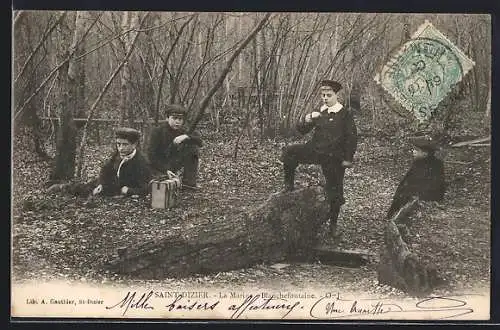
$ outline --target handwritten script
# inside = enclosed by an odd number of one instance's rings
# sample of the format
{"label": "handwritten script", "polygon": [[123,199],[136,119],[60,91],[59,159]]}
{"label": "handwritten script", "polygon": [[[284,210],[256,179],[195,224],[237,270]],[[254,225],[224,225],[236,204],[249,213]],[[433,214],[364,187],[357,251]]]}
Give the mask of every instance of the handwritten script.
{"label": "handwritten script", "polygon": [[461,296],[445,297],[447,296],[436,296],[428,297],[418,300],[413,304],[405,304],[394,302],[389,299],[343,299],[338,293],[337,296],[326,296],[322,297],[315,302],[310,309],[309,313],[309,317],[317,319],[368,318],[375,316],[380,319],[385,319],[400,318],[405,316],[417,318],[434,319],[446,319],[469,314],[475,312],[472,308],[467,306],[467,301],[458,298]]}
{"label": "handwritten script", "polygon": [[300,301],[294,301],[290,302],[286,299],[275,298],[272,296],[267,298],[263,298],[258,294],[256,295],[251,295],[245,298],[245,300],[240,304],[234,304],[228,307],[229,311],[234,311],[231,316],[232,319],[236,319],[247,313],[251,313],[253,311],[271,310],[280,311],[285,311],[281,317],[284,318],[290,314],[294,309],[300,305]]}
{"label": "handwritten script", "polygon": [[254,293],[247,294],[243,297],[227,299],[222,293],[193,298],[188,295],[180,295],[167,299],[159,299],[154,290],[145,292],[129,291],[118,301],[106,306],[106,310],[119,310],[123,317],[132,310],[141,315],[145,312],[160,311],[162,316],[169,312],[174,317],[181,315],[187,315],[193,318],[200,316],[206,317],[213,316],[235,319],[246,318],[261,318],[282,319],[289,318],[312,319],[412,319],[450,319],[474,313],[474,309],[468,305],[464,295],[442,296],[432,296],[418,299],[412,298],[405,298],[398,302],[389,298],[374,299],[370,298],[359,298],[345,299],[339,294],[328,293],[318,298],[298,299],[300,298],[289,299],[278,296]]}

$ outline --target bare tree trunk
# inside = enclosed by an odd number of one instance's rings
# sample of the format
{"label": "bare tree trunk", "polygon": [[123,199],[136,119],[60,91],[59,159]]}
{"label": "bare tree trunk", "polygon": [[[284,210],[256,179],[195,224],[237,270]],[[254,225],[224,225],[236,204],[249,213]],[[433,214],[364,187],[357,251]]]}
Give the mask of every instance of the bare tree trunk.
{"label": "bare tree trunk", "polygon": [[303,81],[304,73],[307,69],[310,57],[308,56],[312,46],[311,37],[309,34],[301,43],[302,43],[301,51],[299,56],[297,66],[294,62],[292,67],[297,67],[297,70],[293,73],[291,81],[292,81],[286,93],[288,102],[286,112],[287,110],[287,116],[285,125],[285,129],[289,131],[292,126],[292,123],[295,118],[296,109],[294,106],[300,97],[301,87],[302,87],[300,82]]}
{"label": "bare tree trunk", "polygon": [[[310,83],[305,95],[305,99],[304,104],[305,106],[309,104],[314,95],[316,95],[316,87],[318,79],[318,74],[320,66],[324,61],[325,57],[328,53],[328,42],[325,41],[323,51],[319,50],[319,55],[318,60],[312,75],[310,79]],[[333,32],[332,31],[328,39],[333,39],[334,34],[337,30],[336,26]],[[303,115],[306,110],[305,107],[299,115]],[[338,15],[336,15],[336,22],[338,22]]]}
{"label": "bare tree trunk", "polygon": [[[47,153],[43,145],[42,140],[41,127],[42,123],[38,113],[37,108],[34,103],[31,103],[27,112],[30,117],[30,122],[32,130],[33,140],[35,151],[38,156],[43,160],[50,160],[51,158]],[[36,81],[37,74],[36,70],[34,70],[32,79],[29,80],[28,85],[28,90],[34,90],[34,85]]]}
{"label": "bare tree trunk", "polygon": [[277,123],[279,123],[282,117],[283,101],[283,91],[284,89],[283,84],[279,84],[279,81],[282,80],[282,75],[280,69],[283,57],[284,45],[288,34],[290,23],[289,25],[290,14],[288,13],[282,18],[280,18],[278,27],[276,33],[276,38],[274,44],[275,46],[272,53],[273,57],[269,67],[270,76],[270,88],[276,98],[273,108],[268,109],[266,114],[267,118],[267,124],[265,129],[266,135],[274,137],[276,135]]}
{"label": "bare tree trunk", "polygon": [[489,79],[488,84],[488,93],[486,107],[484,115],[486,119],[491,117],[491,79]]}
{"label": "bare tree trunk", "polygon": [[[24,43],[20,43],[14,49],[14,57],[18,57],[21,53],[27,49],[31,50],[28,59],[23,65],[21,71],[27,73],[23,79],[14,82],[13,86],[14,96],[13,102],[17,106],[21,100],[34,91],[38,82],[38,76],[44,68],[40,68],[40,63],[46,59],[46,52],[41,56],[37,64],[33,62],[35,54],[40,47],[40,41],[33,51],[32,49],[33,44],[32,31],[32,25],[28,24],[19,25],[20,20],[26,16],[25,12],[21,12],[22,17],[16,19],[20,19],[15,27],[14,34],[15,41],[23,39]],[[36,153],[42,160],[46,160],[50,159],[43,146],[41,134],[41,121],[38,113],[39,107],[37,103],[41,102],[40,97],[35,101],[30,103],[27,107],[23,120],[31,129],[31,136],[33,140],[34,148]],[[18,132],[17,129],[21,125],[16,125],[14,133]],[[43,35],[47,35],[48,26]],[[18,71],[15,66],[14,70]],[[24,48],[20,47],[23,44]]]}
{"label": "bare tree trunk", "polygon": [[[84,128],[79,150],[78,159],[77,177],[81,177],[83,166],[83,160],[88,132],[88,126],[92,119],[94,114],[95,110],[102,99],[107,92],[112,82],[128,60],[132,53],[139,33],[135,33],[134,37],[126,54],[122,61],[116,68],[107,81],[104,87],[101,91],[97,98],[90,108]],[[147,12],[142,18],[138,27],[139,29],[148,14]]]}
{"label": "bare tree trunk", "polygon": [[[90,52],[95,51],[94,49],[78,57],[74,57],[75,49],[71,49],[66,53],[67,57],[60,60],[58,65],[50,71],[50,72],[36,89],[23,103],[16,106],[14,113],[14,120],[21,118],[22,114],[26,108],[30,103],[38,94],[51,79],[58,73],[62,72],[61,69],[62,67],[68,65],[66,64],[72,60],[79,60]],[[99,19],[101,14],[98,14],[85,32],[80,40],[81,41],[84,39],[90,30]]]}
{"label": "bare tree trunk", "polygon": [[[140,61],[138,79],[135,80],[137,84],[136,93],[136,100],[141,106],[141,114],[143,121],[143,125],[141,129],[143,136],[149,136],[151,126],[149,120],[153,115],[155,100],[155,78],[154,80],[156,66],[155,61],[154,50],[153,31],[147,28],[144,32],[144,41],[136,48],[139,61]],[[150,13],[144,21],[143,25],[150,26],[156,24],[155,21],[159,14],[157,13]]]}
{"label": "bare tree trunk", "polygon": [[[238,84],[239,86],[243,86],[243,78],[244,80],[243,73],[243,59],[244,58],[240,57],[238,59],[238,68],[237,72],[238,80]],[[243,22],[243,20],[241,16],[238,20],[237,27],[237,35],[240,36],[242,32]],[[240,16],[242,15],[241,13]]]}
{"label": "bare tree trunk", "polygon": [[[472,82],[473,86],[472,96],[473,104],[472,108],[477,112],[480,111],[480,84],[478,71],[478,67],[473,67],[471,71],[472,75]],[[472,53],[472,58],[476,58],[477,56],[477,52],[473,44],[472,37],[471,35],[470,42],[470,49]]]}
{"label": "bare tree trunk", "polygon": [[[194,44],[194,38],[197,25],[193,24],[189,38],[187,44],[185,45],[180,58],[178,67],[176,69],[171,75],[173,79],[172,79],[170,98],[170,103],[177,103],[180,98],[179,92],[181,80],[185,67],[188,62],[188,55],[192,49],[192,45]],[[187,22],[186,26],[192,21],[193,15]]]}
{"label": "bare tree trunk", "polygon": [[[56,145],[56,156],[52,170],[50,174],[49,181],[50,183],[69,180],[73,178],[75,161],[76,141],[76,128],[73,119],[73,112],[70,106],[73,97],[68,72],[69,64],[69,60],[61,66],[58,78],[58,84],[62,90],[59,96],[58,113],[59,111],[59,124]],[[66,51],[62,57],[66,57],[70,54]]]}
{"label": "bare tree trunk", "polygon": [[[120,125],[123,125],[126,120],[128,120],[128,126],[133,128],[135,119],[134,108],[132,104],[132,99],[131,72],[129,60],[126,60],[121,71],[120,84],[120,98],[119,102],[120,120]],[[122,16],[121,27],[122,31],[132,30],[131,32],[124,35],[123,38],[123,56],[125,56],[127,52],[131,47],[131,43],[136,37],[139,32],[137,30],[140,25],[138,12],[131,12],[123,11]]]}
{"label": "bare tree trunk", "polygon": [[[196,70],[189,82],[185,94],[184,92],[183,100],[186,100],[188,93],[191,89],[196,81],[195,87],[192,95],[197,96],[200,90],[203,97],[206,95],[203,86],[202,82],[204,77],[209,74],[210,68],[208,67],[214,60],[214,58],[210,56],[210,51],[213,44],[214,38],[214,30],[210,28],[207,29],[205,41],[203,49],[203,54],[201,63]],[[190,102],[188,104],[188,108],[192,108],[194,103],[196,102],[196,98],[192,97]]]}
{"label": "bare tree trunk", "polygon": [[233,160],[237,159],[239,144],[242,137],[246,129],[248,129],[248,134],[250,139],[252,138],[251,135],[250,118],[251,120],[252,111],[254,103],[252,101],[252,95],[255,89],[256,82],[258,79],[260,69],[257,65],[257,59],[254,59],[254,66],[253,70],[254,72],[252,80],[250,85],[251,87],[249,90],[248,95],[244,103],[242,108],[246,110],[246,114],[242,125],[241,125],[239,133],[235,143],[233,154]]}
{"label": "bare tree trunk", "polygon": [[[297,121],[301,116],[304,103],[303,102],[301,107],[300,101],[305,99],[302,95],[304,88],[303,88],[306,78],[311,79],[311,76],[307,74],[304,74],[304,72],[308,73],[310,71],[308,69],[311,62],[312,56],[310,54],[314,46],[319,43],[319,37],[315,40],[313,35],[318,34],[319,26],[321,23],[319,14],[317,14],[315,20],[312,30],[311,34],[307,38],[309,45],[306,51],[305,56],[305,66],[298,78],[297,89],[294,93],[296,95],[295,100],[295,104],[292,110],[292,118],[293,122]],[[310,81],[313,86],[315,85],[313,80]],[[315,78],[315,74],[313,74],[313,78]],[[304,95],[307,96],[307,94]]]}
{"label": "bare tree trunk", "polygon": [[264,26],[268,20],[272,13],[267,13],[264,17],[250,33],[234,52],[226,64],[223,70],[219,76],[216,82],[201,102],[197,113],[192,124],[189,129],[189,132],[193,132],[196,126],[201,119],[207,106],[208,106],[210,100],[222,84],[225,78],[229,72],[234,61],[242,51],[255,36]]}
{"label": "bare tree trunk", "polygon": [[50,181],[63,181],[72,179],[74,175],[76,150],[76,142],[77,134],[74,119],[74,110],[77,103],[78,67],[79,63],[75,63],[74,57],[81,42],[86,34],[86,29],[88,22],[84,17],[84,13],[78,10],[75,17],[75,28],[70,48],[72,51],[71,55],[67,49],[64,54],[63,58],[70,58],[70,61],[65,61],[59,72],[59,85],[62,89],[62,93],[59,105],[60,118],[60,122],[55,162],[53,169],[50,175]]}
{"label": "bare tree trunk", "polygon": [[[72,103],[70,106],[75,117],[84,117],[86,108],[85,99],[85,61],[83,57],[82,59],[77,61],[75,60],[69,62],[68,73],[71,87],[73,90],[72,95],[74,95],[71,101]],[[78,57],[85,53],[85,44],[84,35],[90,24],[90,15],[88,12],[78,11],[76,18],[76,26],[75,33],[71,47],[74,51],[74,58]],[[81,128],[84,123],[77,123],[77,128]]]}
{"label": "bare tree trunk", "polygon": [[[58,17],[53,24],[49,27],[47,29],[43,35],[40,39],[37,45],[33,51],[32,51],[23,65],[22,69],[20,71],[16,76],[14,80],[14,84],[17,83],[18,79],[24,74],[26,69],[29,65],[39,50],[54,30],[61,22],[66,16],[67,12],[62,12]],[[16,18],[17,20],[22,13],[24,17],[24,12],[21,12]]]}
{"label": "bare tree trunk", "polygon": [[166,56],[162,61],[163,62],[162,66],[161,75],[159,82],[158,92],[156,100],[154,119],[155,124],[157,124],[159,120],[159,115],[160,103],[162,95],[162,91],[165,77],[168,69],[168,63],[179,40],[185,28],[189,23],[193,19],[198,16],[193,14],[187,21],[183,23],[176,36]]}
{"label": "bare tree trunk", "polygon": [[[122,126],[126,119],[128,112],[130,97],[130,70],[128,61],[125,61],[122,68],[120,78],[120,97],[118,105],[120,116],[119,125]],[[131,21],[130,16],[135,14],[133,12],[123,11],[121,15],[121,30],[124,31],[130,29],[132,25]],[[129,33],[122,36],[122,41],[124,53],[125,54],[130,45],[130,33]]]}

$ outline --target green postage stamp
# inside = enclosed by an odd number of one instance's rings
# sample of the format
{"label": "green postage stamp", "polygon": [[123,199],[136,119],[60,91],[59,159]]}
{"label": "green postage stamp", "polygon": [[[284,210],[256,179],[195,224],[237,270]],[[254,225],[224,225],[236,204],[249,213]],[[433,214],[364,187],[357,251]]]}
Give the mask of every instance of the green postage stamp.
{"label": "green postage stamp", "polygon": [[471,70],[475,63],[470,59],[428,21],[426,20],[414,34],[388,62],[375,77],[375,81],[394,97],[402,106],[413,114],[419,122],[427,122],[432,116],[433,112],[455,84],[459,83],[464,76]]}

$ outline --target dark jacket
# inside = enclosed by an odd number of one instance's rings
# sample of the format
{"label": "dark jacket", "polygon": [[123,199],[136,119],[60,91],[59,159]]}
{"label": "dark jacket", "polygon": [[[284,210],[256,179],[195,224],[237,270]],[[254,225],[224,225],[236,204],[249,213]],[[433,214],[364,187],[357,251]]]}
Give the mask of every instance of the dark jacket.
{"label": "dark jacket", "polygon": [[414,160],[411,167],[406,174],[398,186],[394,195],[393,200],[387,215],[389,219],[403,206],[415,196],[422,200],[431,201],[441,201],[444,197],[446,188],[443,161],[431,154],[425,158]]}
{"label": "dark jacket", "polygon": [[351,111],[345,107],[336,113],[329,113],[326,110],[319,113],[322,115],[319,118],[313,119],[311,123],[306,123],[305,120],[301,121],[297,127],[297,129],[300,133],[305,134],[315,128],[311,139],[307,144],[313,148],[316,152],[334,157],[340,160],[344,160],[352,162],[357,146],[357,129]]}
{"label": "dark jacket", "polygon": [[109,160],[104,165],[101,169],[98,183],[103,185],[103,195],[116,195],[120,194],[121,188],[126,185],[129,189],[127,195],[146,195],[148,192],[148,185],[151,178],[151,171],[144,156],[137,150],[136,155],[131,159],[123,163],[123,164],[120,170],[120,178],[117,177],[117,172],[121,159],[118,151],[115,151]]}
{"label": "dark jacket", "polygon": [[[173,130],[168,123],[166,123],[153,129],[150,136],[148,151],[148,157],[151,167],[155,170],[161,172],[166,172],[169,168],[169,163],[174,157],[175,159],[179,147],[173,144],[174,138],[187,133],[186,129],[182,128],[178,130]],[[200,135],[196,132],[187,135],[190,137],[181,144],[184,145],[192,145],[200,147],[202,146],[202,141]]]}

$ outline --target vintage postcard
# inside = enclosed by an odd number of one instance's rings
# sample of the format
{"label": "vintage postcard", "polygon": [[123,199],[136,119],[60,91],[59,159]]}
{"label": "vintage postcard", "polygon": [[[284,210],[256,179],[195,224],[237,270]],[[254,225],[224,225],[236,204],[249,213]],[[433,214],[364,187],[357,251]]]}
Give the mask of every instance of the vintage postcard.
{"label": "vintage postcard", "polygon": [[491,230],[491,17],[487,14],[236,12],[60,11],[14,10],[12,17],[12,117],[11,316],[15,318],[70,318],[288,320],[392,320],[490,320]]}

